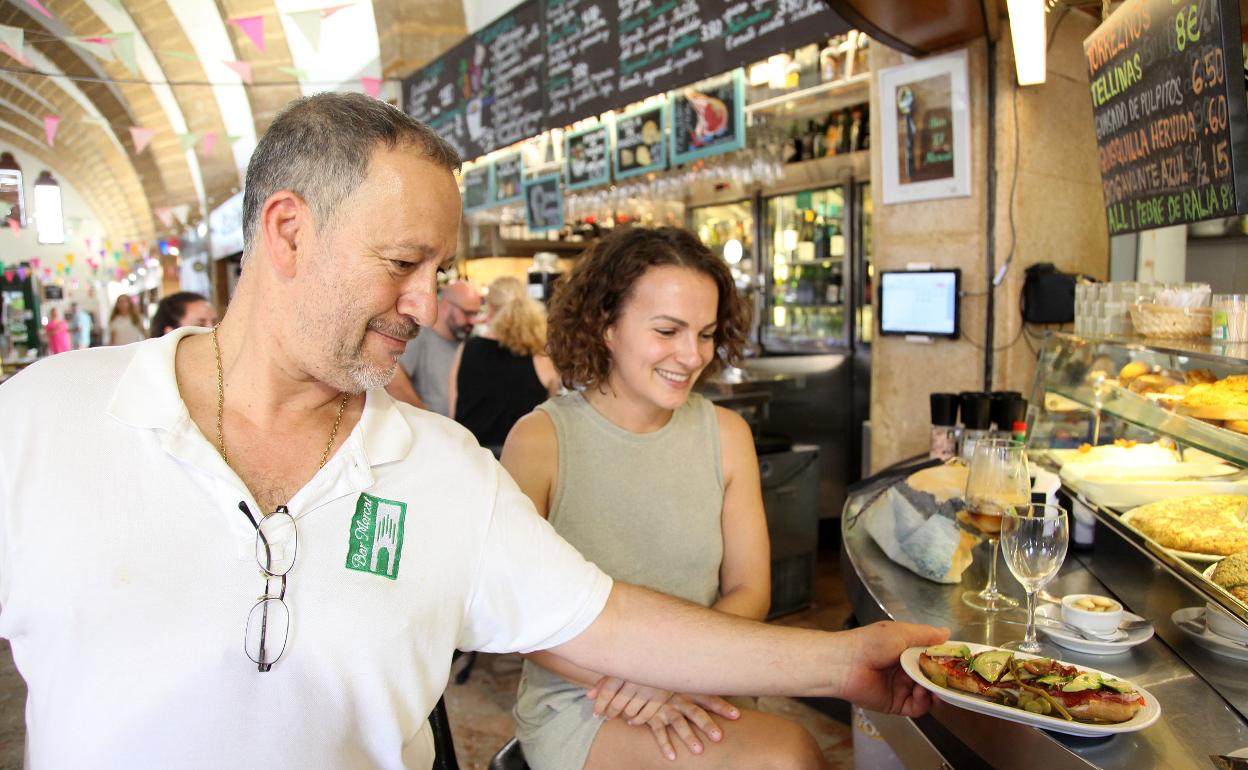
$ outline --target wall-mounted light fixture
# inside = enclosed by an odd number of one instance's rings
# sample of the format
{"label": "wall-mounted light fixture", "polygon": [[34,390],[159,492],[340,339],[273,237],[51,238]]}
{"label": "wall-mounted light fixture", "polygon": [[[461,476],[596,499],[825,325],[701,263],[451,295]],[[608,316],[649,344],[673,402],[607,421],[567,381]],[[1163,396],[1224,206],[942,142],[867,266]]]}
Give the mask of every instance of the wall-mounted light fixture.
{"label": "wall-mounted light fixture", "polygon": [[1018,82],[1021,86],[1045,83],[1047,66],[1046,61],[1046,23],[1044,5],[1044,0],[1007,0],[1007,4]]}
{"label": "wall-mounted light fixture", "polygon": [[44,170],[35,181],[34,194],[35,216],[39,244],[64,244],[65,237],[61,189],[49,171]]}

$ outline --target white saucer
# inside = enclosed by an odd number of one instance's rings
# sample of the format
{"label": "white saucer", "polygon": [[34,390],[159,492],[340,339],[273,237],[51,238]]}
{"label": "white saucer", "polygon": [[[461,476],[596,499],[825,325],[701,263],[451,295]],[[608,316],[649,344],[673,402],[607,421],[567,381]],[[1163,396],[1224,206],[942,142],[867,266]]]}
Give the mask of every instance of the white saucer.
{"label": "white saucer", "polygon": [[1178,628],[1201,646],[1215,653],[1238,660],[1248,661],[1248,647],[1237,644],[1225,638],[1206,629],[1203,634],[1198,634],[1183,626],[1179,621],[1188,620],[1203,624],[1206,610],[1202,607],[1190,607],[1177,610],[1172,614],[1171,619]]}
{"label": "white saucer", "polygon": [[[1115,637],[1104,640],[1085,639],[1066,629],[1045,624],[1044,619],[1061,621],[1061,609],[1059,605],[1045,604],[1037,608],[1037,629],[1058,645],[1079,652],[1096,655],[1110,655],[1119,654],[1152,638],[1155,630],[1152,625],[1130,632],[1118,631]],[[1140,616],[1124,611],[1121,618],[1125,621],[1145,620]]]}

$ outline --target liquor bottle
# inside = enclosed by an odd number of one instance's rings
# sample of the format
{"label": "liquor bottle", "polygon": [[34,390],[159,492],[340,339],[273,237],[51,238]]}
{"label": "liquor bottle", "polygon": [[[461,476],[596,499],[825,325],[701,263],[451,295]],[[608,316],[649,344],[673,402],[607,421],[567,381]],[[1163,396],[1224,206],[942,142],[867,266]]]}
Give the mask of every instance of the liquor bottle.
{"label": "liquor bottle", "polygon": [[825,156],[835,156],[838,152],[840,141],[840,131],[838,119],[836,113],[830,113],[826,121],[825,138]]}
{"label": "liquor bottle", "polygon": [[851,131],[852,119],[848,108],[843,108],[838,116],[839,128],[839,134],[838,153],[847,153],[851,151],[850,137]]}
{"label": "liquor bottle", "polygon": [[802,135],[802,143],[801,160],[809,160],[815,157],[814,152],[814,139],[815,129],[813,121],[808,121],[807,131]]}
{"label": "liquor bottle", "polygon": [[790,126],[789,135],[789,139],[784,158],[784,163],[792,163],[802,160],[802,142],[798,124],[795,122]]}
{"label": "liquor bottle", "polygon": [[863,113],[861,108],[855,108],[852,113],[852,122],[850,132],[850,151],[862,150],[863,130]]}
{"label": "liquor bottle", "polygon": [[825,157],[826,153],[826,128],[812,120],[809,125],[812,138],[812,158],[818,158]]}

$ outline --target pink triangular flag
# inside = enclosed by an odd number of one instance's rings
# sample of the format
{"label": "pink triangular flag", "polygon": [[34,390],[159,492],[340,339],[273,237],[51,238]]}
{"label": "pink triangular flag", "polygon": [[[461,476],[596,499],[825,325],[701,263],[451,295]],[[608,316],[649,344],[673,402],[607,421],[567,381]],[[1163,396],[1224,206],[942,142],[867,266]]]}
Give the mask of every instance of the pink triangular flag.
{"label": "pink triangular flag", "polygon": [[41,259],[37,257],[32,257],[30,260],[31,266],[37,269],[41,266]]}
{"label": "pink triangular flag", "polygon": [[12,49],[9,45],[0,42],[0,51],[8,55],[22,64],[26,66],[30,66],[29,60],[25,57],[23,53]]}
{"label": "pink triangular flag", "polygon": [[249,62],[241,61],[224,61],[224,64],[237,73],[243,82],[250,85],[252,82],[252,67]]}
{"label": "pink triangular flag", "polygon": [[211,156],[218,138],[218,134],[214,132],[207,132],[202,135],[200,145],[201,152],[204,157]]}
{"label": "pink triangular flag", "polygon": [[14,272],[11,268],[3,271],[4,280],[8,283],[12,283],[14,278]]}
{"label": "pink triangular flag", "polygon": [[332,6],[321,9],[322,18],[327,18],[339,11],[352,6],[354,3],[345,4],[336,6]]}
{"label": "pink triangular flag", "polygon": [[378,98],[380,94],[382,79],[371,77],[361,77],[360,81],[364,91],[367,95],[373,98]]}
{"label": "pink triangular flag", "polygon": [[55,137],[61,118],[58,116],[46,116],[43,118],[46,140],[49,146],[53,146]]}
{"label": "pink triangular flag", "polygon": [[145,150],[156,134],[157,130],[136,126],[131,126],[130,131],[135,148],[135,155],[140,154]]}
{"label": "pink triangular flag", "polygon": [[20,237],[21,231],[21,226],[19,221],[11,218],[6,220],[9,228],[14,235]]}
{"label": "pink triangular flag", "polygon": [[228,19],[228,23],[239,27],[261,52],[265,52],[264,25],[264,16],[256,15],[257,16],[240,17]]}
{"label": "pink triangular flag", "polygon": [[172,227],[173,223],[173,210],[169,207],[154,208],[154,212],[166,227]]}
{"label": "pink triangular flag", "polygon": [[37,0],[27,0],[27,3],[40,13],[49,19],[53,19],[54,18],[50,12]]}

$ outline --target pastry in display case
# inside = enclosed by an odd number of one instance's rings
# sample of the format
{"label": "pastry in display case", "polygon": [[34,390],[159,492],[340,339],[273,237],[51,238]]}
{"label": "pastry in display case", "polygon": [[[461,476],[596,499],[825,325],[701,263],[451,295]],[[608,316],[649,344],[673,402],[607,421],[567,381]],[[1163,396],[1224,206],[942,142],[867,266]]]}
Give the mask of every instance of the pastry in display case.
{"label": "pastry in display case", "polygon": [[[1051,332],[1041,353],[1031,404],[1038,405],[1029,416],[1029,443],[1033,456],[1057,468],[1065,486],[1094,512],[1095,516],[1187,582],[1208,600],[1208,629],[1214,630],[1214,617],[1248,635],[1248,608],[1241,596],[1248,593],[1248,421],[1248,345],[1195,340],[1150,344],[1139,340],[1103,339]],[[1219,574],[1218,565],[1225,560],[1229,565]]]}

